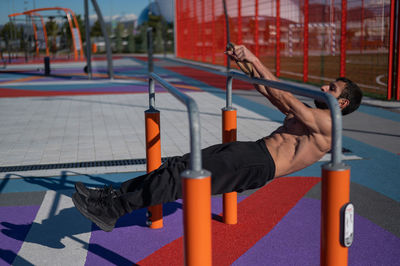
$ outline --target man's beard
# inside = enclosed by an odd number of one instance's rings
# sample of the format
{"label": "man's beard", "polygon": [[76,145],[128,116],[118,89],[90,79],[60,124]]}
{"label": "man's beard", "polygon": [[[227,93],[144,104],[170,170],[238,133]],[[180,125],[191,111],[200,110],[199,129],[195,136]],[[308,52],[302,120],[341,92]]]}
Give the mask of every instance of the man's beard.
{"label": "man's beard", "polygon": [[322,109],[329,109],[328,105],[324,102],[319,101],[315,100],[314,99],[314,103],[317,108]]}

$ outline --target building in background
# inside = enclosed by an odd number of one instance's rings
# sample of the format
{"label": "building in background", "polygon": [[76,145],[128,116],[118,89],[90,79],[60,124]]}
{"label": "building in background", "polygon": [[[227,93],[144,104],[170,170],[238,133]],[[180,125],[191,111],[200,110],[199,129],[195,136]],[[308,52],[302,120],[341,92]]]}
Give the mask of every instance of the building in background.
{"label": "building in background", "polygon": [[174,0],[156,0],[149,3],[140,14],[138,18],[137,25],[137,34],[135,38],[136,50],[144,53],[147,49],[146,43],[146,31],[148,27],[153,28],[154,52],[159,53],[163,52],[165,54],[174,52],[174,17],[175,13],[174,6]]}

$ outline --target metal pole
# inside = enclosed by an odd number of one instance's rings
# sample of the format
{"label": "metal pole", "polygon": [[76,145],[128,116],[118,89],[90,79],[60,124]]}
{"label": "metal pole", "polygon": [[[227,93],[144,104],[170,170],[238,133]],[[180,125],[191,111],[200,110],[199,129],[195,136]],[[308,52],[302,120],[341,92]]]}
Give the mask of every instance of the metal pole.
{"label": "metal pole", "polygon": [[91,55],[91,45],[90,34],[89,15],[88,0],[84,0],[85,18],[85,25],[86,29],[85,33],[86,37],[86,55],[88,79],[91,80],[92,78],[92,74]]}
{"label": "metal pole", "polygon": [[396,99],[398,102],[400,99],[400,49],[400,32],[399,34],[400,26],[400,4],[398,0],[397,2],[397,14],[396,12],[397,20],[397,38],[395,38],[395,43],[397,43],[397,67],[396,83],[395,87],[395,91],[392,92],[396,95],[393,96],[397,98]]}
{"label": "metal pole", "polygon": [[216,62],[216,50],[215,52],[216,46],[216,40],[215,23],[216,25],[215,16],[215,1],[217,0],[211,0],[212,18],[212,64],[215,64]]}
{"label": "metal pole", "polygon": [[341,13],[341,31],[340,50],[340,76],[343,77],[345,76],[346,60],[346,37],[347,27],[346,29],[347,21],[347,0],[342,0]]}
{"label": "metal pole", "polygon": [[[353,242],[353,232],[345,234],[344,226],[351,224],[349,228],[353,231],[353,218],[345,222],[344,211],[345,206],[349,203],[350,195],[350,167],[344,164],[334,165],[329,163],[322,166],[321,206],[321,231],[320,264],[322,266],[332,266],[341,265],[346,266],[348,263],[348,246]],[[354,217],[354,213],[351,215]]]}
{"label": "metal pole", "polygon": [[[183,34],[180,32],[181,16],[181,9],[180,7],[181,3],[179,0],[175,0],[172,4],[174,5],[174,10],[176,15],[174,17],[174,34],[173,32],[174,40],[174,53],[175,57],[180,57],[182,56],[180,50],[178,55],[178,40],[179,42],[183,39],[182,38],[180,35],[178,39],[178,34]],[[178,26],[178,22],[179,20],[179,24]],[[179,45],[181,45],[180,42]]]}
{"label": "metal pole", "polygon": [[184,265],[193,266],[208,266],[212,265],[212,247],[211,214],[211,175],[207,170],[202,173],[188,170],[181,173],[183,194],[183,212],[184,234]]}
{"label": "metal pole", "polygon": [[276,0],[276,76],[279,77],[280,75],[280,0]]}
{"label": "metal pole", "polygon": [[308,80],[308,63],[309,41],[309,24],[308,26],[309,20],[309,0],[304,0],[304,34],[303,39],[304,37],[304,41],[303,54],[304,52],[303,59],[303,82],[307,82]]}
{"label": "metal pole", "polygon": [[112,79],[114,79],[114,74],[112,61],[112,57],[111,46],[109,38],[101,11],[96,1],[97,0],[92,0],[92,3],[95,9],[100,23],[103,36],[105,40],[106,49],[107,57],[107,62],[109,78]]}
{"label": "metal pole", "polygon": [[[238,44],[242,44],[242,20],[241,9],[242,11],[241,6],[241,0],[238,0]],[[266,30],[268,30],[267,28]]]}
{"label": "metal pole", "polygon": [[[147,174],[155,170],[160,167],[161,163],[161,147],[160,124],[160,112],[151,106],[145,112],[146,149],[147,169]],[[159,204],[148,207],[148,216],[147,224],[150,228],[155,229],[159,229],[163,227],[163,204]]]}
{"label": "metal pole", "polygon": [[362,0],[361,7],[361,23],[360,27],[361,25],[360,34],[361,32],[360,41],[360,53],[364,52],[363,51],[364,45],[364,0]]}
{"label": "metal pole", "polygon": [[[153,59],[153,51],[152,32],[152,28],[149,27],[147,30],[147,41],[148,61],[148,72],[149,74],[153,72],[154,68]],[[149,105],[150,109],[154,109],[155,107],[155,83],[153,79],[151,78],[149,78]]]}
{"label": "metal pole", "polygon": [[[155,109],[155,81],[150,75],[153,71],[153,49],[152,32],[152,28],[147,28],[147,39],[148,61],[149,87],[149,109],[145,111],[146,139],[146,147],[147,169],[148,173],[158,168],[161,164],[161,146],[160,123],[160,114],[159,110]],[[151,206],[148,207],[148,217],[147,224],[150,228],[154,229],[158,229],[163,227],[163,207],[162,203],[157,205]]]}
{"label": "metal pole", "polygon": [[205,32],[204,28],[205,22],[205,2],[206,1],[202,0],[201,5],[201,36],[202,40],[201,55],[201,61],[203,62],[207,61],[205,59],[205,44],[206,42],[204,34]]}
{"label": "metal pole", "polygon": [[396,3],[395,5],[396,0],[391,0],[390,13],[390,25],[389,42],[389,46],[388,63],[389,61],[388,70],[387,93],[387,100],[391,100],[392,96],[393,76],[394,64],[393,65],[394,57],[394,52],[395,47],[394,43],[395,37],[395,21]]}
{"label": "metal pole", "polygon": [[255,49],[255,54],[258,58],[259,56],[259,1],[257,0],[255,0],[255,31],[254,35]]}
{"label": "metal pole", "polygon": [[227,109],[231,109],[232,107],[232,86],[233,78],[232,76],[228,76],[227,78],[226,87],[226,107]]}
{"label": "metal pole", "polygon": [[193,60],[197,61],[198,59],[198,34],[199,32],[197,20],[198,19],[197,14],[197,1],[193,1],[193,20],[192,24],[193,36],[193,48],[192,46],[193,52]]}
{"label": "metal pole", "polygon": [[[230,30],[229,19],[226,4],[226,0],[223,0],[223,5],[225,18],[226,24],[226,39],[227,43],[230,43]],[[227,73],[230,69],[230,60],[227,60]]]}
{"label": "metal pole", "polygon": [[[227,77],[226,92],[226,107],[222,109],[222,142],[225,143],[232,142],[236,141],[237,137],[237,110],[232,107],[232,83],[233,79],[232,75]],[[233,191],[234,192],[224,193],[223,196],[223,222],[226,224],[237,224],[237,192]]]}

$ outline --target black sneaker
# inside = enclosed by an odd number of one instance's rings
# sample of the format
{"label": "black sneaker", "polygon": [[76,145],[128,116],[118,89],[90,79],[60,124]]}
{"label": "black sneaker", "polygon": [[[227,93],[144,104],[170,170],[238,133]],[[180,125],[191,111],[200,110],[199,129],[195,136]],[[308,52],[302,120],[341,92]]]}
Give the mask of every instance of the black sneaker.
{"label": "black sneaker", "polygon": [[82,182],[78,182],[76,183],[75,184],[75,188],[78,193],[79,194],[87,199],[91,197],[91,200],[96,200],[107,195],[111,193],[114,196],[112,197],[116,197],[120,196],[120,192],[112,188],[112,185],[108,186],[104,186],[103,188],[96,188],[90,189],[92,188],[87,188]]}
{"label": "black sneaker", "polygon": [[82,215],[89,219],[93,222],[104,231],[109,232],[113,230],[117,221],[120,217],[126,213],[120,202],[118,197],[114,197],[110,192],[108,195],[103,195],[97,199],[87,198],[75,192],[72,197],[73,202],[76,208],[80,211]]}

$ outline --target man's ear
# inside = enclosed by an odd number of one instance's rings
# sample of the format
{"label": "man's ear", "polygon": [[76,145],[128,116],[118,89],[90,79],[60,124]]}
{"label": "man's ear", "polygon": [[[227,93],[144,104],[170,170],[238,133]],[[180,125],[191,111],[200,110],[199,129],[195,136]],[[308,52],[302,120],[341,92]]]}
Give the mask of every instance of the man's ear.
{"label": "man's ear", "polygon": [[350,101],[349,100],[344,98],[340,98],[338,101],[340,108],[343,109],[349,105],[350,103]]}

